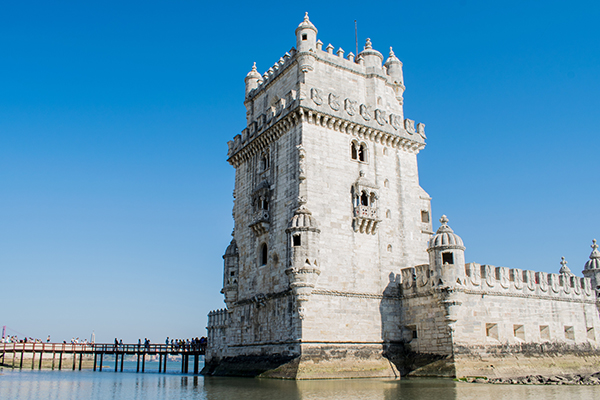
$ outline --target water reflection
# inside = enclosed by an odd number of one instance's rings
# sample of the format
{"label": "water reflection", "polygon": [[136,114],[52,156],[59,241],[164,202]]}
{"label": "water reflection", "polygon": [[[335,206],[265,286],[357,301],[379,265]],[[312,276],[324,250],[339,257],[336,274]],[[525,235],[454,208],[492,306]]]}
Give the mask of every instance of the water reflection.
{"label": "water reflection", "polygon": [[295,400],[451,400],[501,400],[526,399],[563,400],[567,398],[590,400],[600,398],[600,387],[582,386],[543,386],[470,384],[444,379],[406,379],[401,381],[385,380],[346,380],[294,381],[233,378],[202,377],[189,375],[144,373],[96,373],[89,371],[17,371],[5,370],[0,375],[0,399],[27,400],[31,399],[50,400],[60,399],[73,400],[89,399],[96,400],[126,400],[130,399],[159,400],[260,400],[276,399]]}

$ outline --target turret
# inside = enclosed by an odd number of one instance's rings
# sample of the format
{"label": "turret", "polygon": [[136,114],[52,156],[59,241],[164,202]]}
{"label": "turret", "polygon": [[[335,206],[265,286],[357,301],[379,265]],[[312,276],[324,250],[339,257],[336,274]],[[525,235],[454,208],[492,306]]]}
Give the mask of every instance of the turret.
{"label": "turret", "polygon": [[462,239],[457,235],[453,231],[448,225],[448,219],[444,214],[440,219],[441,225],[434,236],[430,239],[427,251],[429,254],[429,264],[434,271],[434,275],[438,280],[437,285],[450,286],[455,286],[458,284],[464,284],[465,274],[464,247]]}
{"label": "turret", "polygon": [[239,255],[238,248],[235,239],[232,239],[230,244],[227,248],[225,254],[223,255],[224,263],[224,276],[222,293],[224,294],[225,298],[224,300],[229,309],[237,300],[238,294]]}
{"label": "turret", "polygon": [[262,80],[261,76],[258,72],[256,67],[256,63],[255,62],[251,70],[247,75],[245,79],[245,85],[246,87],[245,94],[247,98],[249,94],[249,92],[258,87],[259,84]]}
{"label": "turret", "polygon": [[387,73],[392,79],[392,84],[399,84],[403,85],[403,80],[402,63],[395,55],[391,46],[389,56],[384,65],[387,71]]}
{"label": "turret", "polygon": [[297,310],[300,318],[304,318],[304,309],[303,305],[307,302],[314,287],[317,279],[321,272],[319,267],[320,263],[319,256],[319,237],[320,231],[315,220],[310,212],[302,202],[291,219],[286,231],[288,235],[289,257],[289,267],[285,272],[289,276],[290,286],[295,296]]}
{"label": "turret", "polygon": [[368,37],[363,51],[359,53],[359,58],[363,61],[364,65],[367,69],[367,72],[369,72],[369,67],[381,73],[382,69],[383,55],[378,51],[373,49],[371,41]]}
{"label": "turret", "polygon": [[298,52],[312,51],[316,51],[317,34],[318,32],[316,28],[310,21],[308,16],[308,12],[306,12],[303,22],[299,24],[295,32],[296,34],[296,48]]}
{"label": "turret", "polygon": [[587,262],[584,267],[583,273],[584,277],[591,279],[592,287],[596,289],[597,291],[600,290],[600,250],[599,252],[596,239],[593,239],[593,242],[591,246],[593,250],[592,251]]}

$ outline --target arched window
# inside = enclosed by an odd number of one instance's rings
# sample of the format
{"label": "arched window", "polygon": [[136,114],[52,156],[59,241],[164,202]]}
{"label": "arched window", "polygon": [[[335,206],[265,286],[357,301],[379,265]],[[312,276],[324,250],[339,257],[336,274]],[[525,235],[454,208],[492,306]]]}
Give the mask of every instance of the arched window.
{"label": "arched window", "polygon": [[355,141],[351,142],[351,156],[352,160],[358,160],[358,145]]}
{"label": "arched window", "polygon": [[362,162],[366,162],[367,157],[367,149],[365,144],[363,143],[361,143],[358,150],[358,160]]}
{"label": "arched window", "polygon": [[266,244],[263,244],[261,248],[260,257],[260,265],[263,266],[267,264],[268,256],[268,248]]}
{"label": "arched window", "polygon": [[361,195],[361,205],[364,206],[369,206],[369,197],[365,191],[363,191]]}
{"label": "arched window", "polygon": [[266,171],[269,167],[269,159],[267,155],[265,154],[263,154],[261,160],[261,165],[260,163],[261,169],[262,171]]}

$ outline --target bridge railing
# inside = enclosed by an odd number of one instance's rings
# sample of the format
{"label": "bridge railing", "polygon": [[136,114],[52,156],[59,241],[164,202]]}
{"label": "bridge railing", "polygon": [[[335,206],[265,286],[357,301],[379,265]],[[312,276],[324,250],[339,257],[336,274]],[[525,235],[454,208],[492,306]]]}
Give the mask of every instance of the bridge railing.
{"label": "bridge railing", "polygon": [[205,351],[207,345],[201,345],[151,344],[146,345],[142,344],[121,344],[107,343],[83,344],[49,343],[37,343],[30,342],[26,343],[0,343],[0,352],[65,352],[69,353],[73,352],[77,353],[82,352],[118,352],[133,353],[137,352],[154,353],[193,353]]}

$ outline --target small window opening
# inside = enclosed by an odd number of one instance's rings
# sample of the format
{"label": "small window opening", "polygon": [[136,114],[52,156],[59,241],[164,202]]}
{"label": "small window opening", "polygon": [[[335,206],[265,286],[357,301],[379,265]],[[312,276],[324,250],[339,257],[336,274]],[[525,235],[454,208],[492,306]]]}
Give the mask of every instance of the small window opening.
{"label": "small window opening", "polygon": [[369,204],[369,198],[366,192],[363,191],[361,195],[361,205],[364,206],[368,206]]}
{"label": "small window opening", "polygon": [[361,144],[358,151],[358,157],[359,161],[366,162],[366,146],[363,144]]}
{"label": "small window opening", "polygon": [[429,211],[423,210],[421,212],[421,219],[423,223],[429,223],[430,221]]}
{"label": "small window opening", "polygon": [[498,328],[497,324],[493,323],[486,323],[486,336],[494,339],[498,340]]}
{"label": "small window opening", "polygon": [[573,326],[565,326],[564,329],[565,334],[565,338],[569,340],[575,340],[574,330]]}
{"label": "small window opening", "polygon": [[235,271],[231,271],[230,274],[230,276],[233,276],[231,277],[235,276]]}
{"label": "small window opening", "polygon": [[294,247],[301,246],[301,235],[299,234],[295,234],[297,235],[293,235],[292,240],[293,243],[292,243]]}
{"label": "small window opening", "polygon": [[269,169],[269,160],[268,156],[264,155],[263,155],[261,159],[261,167],[262,171],[267,171],[265,170]]}
{"label": "small window opening", "polygon": [[409,325],[405,327],[405,333],[404,335],[406,340],[410,341],[418,338],[418,336],[417,327],[414,325]]}
{"label": "small window opening", "polygon": [[524,326],[522,325],[513,325],[513,329],[514,335],[515,337],[521,339],[521,340],[525,340],[525,335]]}
{"label": "small window opening", "polygon": [[442,253],[442,263],[445,264],[454,264],[453,252],[446,252],[444,253]]}
{"label": "small window opening", "polygon": [[593,327],[588,327],[587,330],[587,338],[590,340],[595,341],[595,332]]}
{"label": "small window opening", "polygon": [[267,199],[261,198],[260,201],[260,209],[263,210],[269,210],[269,203]]}
{"label": "small window opening", "polygon": [[351,143],[351,157],[353,160],[357,160],[358,158],[358,152],[356,143],[352,142],[354,143]]}
{"label": "small window opening", "polygon": [[389,218],[387,219],[391,218],[391,212],[392,211],[388,210],[386,212],[386,218]]}
{"label": "small window opening", "polygon": [[540,338],[543,340],[550,340],[550,333],[549,326],[545,325],[540,325]]}
{"label": "small window opening", "polygon": [[260,265],[263,266],[267,264],[268,254],[268,249],[266,244],[263,244],[261,250]]}
{"label": "small window opening", "polygon": [[387,155],[388,153],[388,149],[384,147],[383,150],[383,155]]}
{"label": "small window opening", "polygon": [[392,246],[390,243],[387,247],[387,251],[390,252],[392,252]]}
{"label": "small window opening", "polygon": [[302,40],[304,41],[307,40],[307,34],[303,34],[302,36]]}
{"label": "small window opening", "polygon": [[384,187],[389,188],[389,181],[387,178],[384,182]]}

